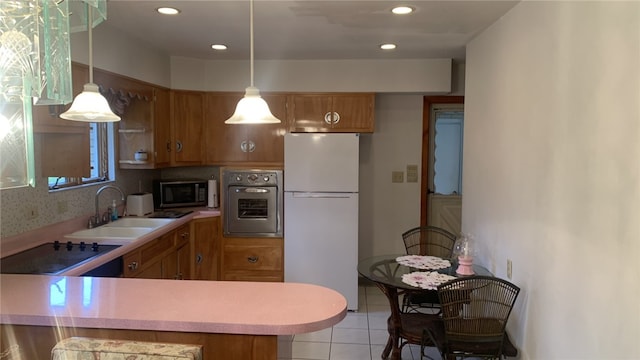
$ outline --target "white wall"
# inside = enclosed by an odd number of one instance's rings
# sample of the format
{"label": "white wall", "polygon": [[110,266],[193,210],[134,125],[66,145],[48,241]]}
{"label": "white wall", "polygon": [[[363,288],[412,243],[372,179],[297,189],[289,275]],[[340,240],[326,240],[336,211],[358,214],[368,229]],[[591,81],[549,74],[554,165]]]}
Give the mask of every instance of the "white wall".
{"label": "white wall", "polygon": [[[95,27],[93,31],[93,62],[95,67],[165,87],[171,87],[170,60],[168,55],[151,47],[138,39],[133,38],[110,26],[107,21]],[[71,50],[72,60],[85,64],[89,63],[88,32],[79,32],[71,34]]]}
{"label": "white wall", "polygon": [[[373,60],[269,60],[255,61],[255,85],[262,91],[307,92],[379,92],[402,93],[449,93],[452,87],[452,59],[419,59]],[[174,56],[171,60],[171,88],[210,91],[243,91],[250,83],[250,61],[214,61],[194,59]]]}
{"label": "white wall", "polygon": [[640,2],[522,2],[468,45],[466,68],[463,223],[463,230],[474,234],[480,243],[479,261],[489,268],[496,265],[496,276],[506,278],[506,260],[513,260],[513,282],[523,288],[509,325],[511,333],[524,359],[640,359],[640,280],[640,136]]}
{"label": "white wall", "polygon": [[377,255],[400,253],[406,252],[401,237],[401,233],[420,224],[420,183],[391,183],[392,171],[404,171],[406,181],[406,165],[418,165],[418,171],[421,172],[422,113],[423,95],[377,94],[376,99],[375,115],[376,119],[374,134],[361,135],[360,146],[360,202],[359,225],[359,258],[362,259]]}

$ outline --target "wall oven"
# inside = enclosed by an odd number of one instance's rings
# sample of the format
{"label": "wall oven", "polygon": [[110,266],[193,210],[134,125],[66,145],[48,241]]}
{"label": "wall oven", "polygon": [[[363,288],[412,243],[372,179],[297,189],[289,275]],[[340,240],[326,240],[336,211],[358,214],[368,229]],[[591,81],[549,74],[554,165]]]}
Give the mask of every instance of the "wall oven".
{"label": "wall oven", "polygon": [[222,178],[223,200],[223,231],[225,236],[238,237],[283,237],[283,174],[282,170],[234,169],[224,169]]}

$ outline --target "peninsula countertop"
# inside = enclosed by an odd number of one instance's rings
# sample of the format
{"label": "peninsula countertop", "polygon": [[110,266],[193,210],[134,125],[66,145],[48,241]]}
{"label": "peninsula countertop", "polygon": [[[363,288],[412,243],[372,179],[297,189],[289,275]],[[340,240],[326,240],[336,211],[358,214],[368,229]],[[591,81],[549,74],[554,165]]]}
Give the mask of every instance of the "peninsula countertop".
{"label": "peninsula countertop", "polygon": [[0,292],[2,296],[0,307],[0,320],[1,324],[47,326],[66,326],[73,327],[212,333],[267,335],[289,335],[316,331],[335,325],[346,316],[346,298],[334,290],[312,284],[183,280],[179,281],[146,279],[4,274],[0,276]]}

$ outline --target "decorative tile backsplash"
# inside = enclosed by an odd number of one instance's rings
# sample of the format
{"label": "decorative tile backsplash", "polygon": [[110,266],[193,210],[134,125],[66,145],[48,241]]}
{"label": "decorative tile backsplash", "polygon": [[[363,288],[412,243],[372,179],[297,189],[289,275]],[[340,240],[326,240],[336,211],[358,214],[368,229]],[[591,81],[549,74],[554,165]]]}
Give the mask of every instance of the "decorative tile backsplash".
{"label": "decorative tile backsplash", "polygon": [[[89,217],[95,213],[95,193],[104,183],[72,189],[49,192],[46,178],[37,176],[35,188],[29,187],[0,190],[0,239],[12,236],[60,222],[83,216]],[[121,188],[127,194],[143,191],[144,192],[152,192],[152,179],[157,178],[196,178],[207,179],[218,172],[217,167],[201,167],[175,168],[159,170],[117,170],[115,185]],[[100,199],[100,208],[102,212],[110,205],[112,200],[116,199],[118,205],[122,204],[117,193],[109,191],[101,194]]]}

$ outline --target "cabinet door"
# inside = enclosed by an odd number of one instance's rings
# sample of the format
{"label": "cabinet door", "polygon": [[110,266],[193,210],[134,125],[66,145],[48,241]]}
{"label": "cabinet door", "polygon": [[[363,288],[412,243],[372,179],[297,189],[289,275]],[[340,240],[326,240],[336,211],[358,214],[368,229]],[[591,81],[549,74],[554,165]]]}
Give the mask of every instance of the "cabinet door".
{"label": "cabinet door", "polygon": [[191,267],[190,244],[191,243],[187,242],[177,248],[174,256],[177,260],[176,273],[175,278],[179,280],[187,280],[191,279]]}
{"label": "cabinet door", "polygon": [[[67,110],[71,104],[65,106],[57,105],[52,106],[38,105],[32,107],[33,131],[38,136],[35,140],[40,143],[41,155],[40,168],[41,176],[89,177],[91,172],[90,167],[90,123],[66,120],[59,118],[59,114]],[[82,92],[84,84],[88,82],[88,70],[86,66],[73,63],[72,68],[72,82],[74,97]]]}
{"label": "cabinet door", "polygon": [[166,167],[170,166],[170,152],[172,148],[171,143],[170,105],[170,99],[169,90],[160,88],[156,88],[154,92],[154,113],[153,111],[154,124],[153,128],[154,134],[154,147],[155,167],[158,168]]}
{"label": "cabinet door", "polygon": [[332,127],[330,123],[325,122],[325,116],[331,112],[331,97],[317,94],[301,94],[292,96],[292,105],[290,127],[291,132],[321,132],[328,131]]}
{"label": "cabinet door", "polygon": [[219,233],[220,225],[220,217],[211,218],[197,219],[192,221],[193,246],[192,246],[194,255],[192,257],[194,264],[192,274],[192,278],[196,280],[218,280]]}
{"label": "cabinet door", "polygon": [[284,134],[286,133],[287,95],[270,94],[266,94],[262,96],[267,103],[273,115],[282,121],[278,124],[246,125],[247,129],[246,141],[249,142],[248,161],[259,163],[277,163],[279,164],[284,162]]}
{"label": "cabinet door", "polygon": [[237,103],[244,95],[240,93],[208,93],[206,104],[205,115],[206,159],[206,164],[221,164],[246,161],[247,156],[246,152],[242,151],[242,142],[246,141],[247,125],[228,125],[224,123],[234,113]]}
{"label": "cabinet door", "polygon": [[203,153],[202,139],[203,131],[204,99],[204,93],[191,91],[171,91],[172,119],[172,144],[174,148],[172,149],[173,165],[198,165],[202,163]]}
{"label": "cabinet door", "polygon": [[374,112],[374,94],[343,94],[332,96],[332,105],[333,117],[331,126],[332,131],[343,132],[373,132],[374,122],[373,114]]}

